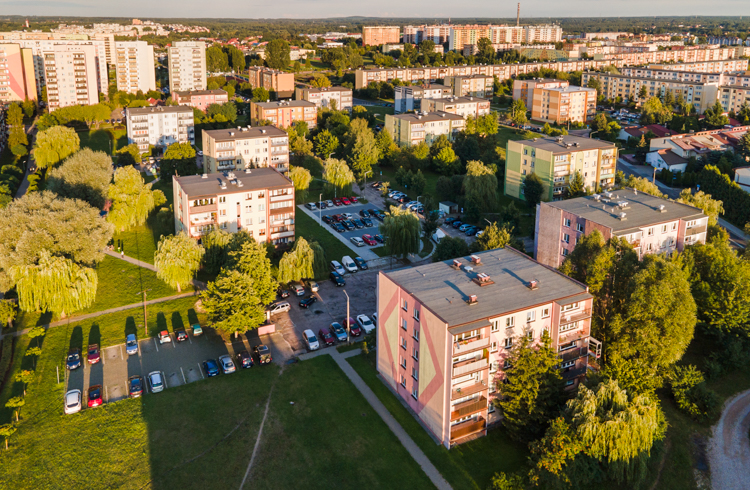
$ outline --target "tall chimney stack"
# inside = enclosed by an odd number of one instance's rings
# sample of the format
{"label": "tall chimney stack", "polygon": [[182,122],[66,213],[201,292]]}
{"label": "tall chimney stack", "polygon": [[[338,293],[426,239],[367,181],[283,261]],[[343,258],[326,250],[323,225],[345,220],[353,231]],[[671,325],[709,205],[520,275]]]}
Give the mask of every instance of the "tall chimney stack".
{"label": "tall chimney stack", "polygon": [[520,1],[517,5],[517,27],[520,26]]}

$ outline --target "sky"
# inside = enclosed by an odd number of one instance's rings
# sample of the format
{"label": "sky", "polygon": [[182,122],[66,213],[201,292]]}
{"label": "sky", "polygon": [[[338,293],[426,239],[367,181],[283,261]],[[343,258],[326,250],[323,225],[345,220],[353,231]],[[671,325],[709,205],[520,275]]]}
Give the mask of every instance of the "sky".
{"label": "sky", "polygon": [[[467,2],[457,2],[453,0],[379,0],[366,2],[345,0],[216,0],[0,0],[0,15],[34,15],[47,16],[56,15],[86,17],[90,16],[188,18],[297,18],[301,19],[356,16],[391,17],[483,17],[514,18],[516,14],[516,1],[474,0]],[[750,16],[750,0],[725,0],[718,2],[695,0],[525,0],[521,6],[521,18],[590,17],[698,15],[713,15]]]}

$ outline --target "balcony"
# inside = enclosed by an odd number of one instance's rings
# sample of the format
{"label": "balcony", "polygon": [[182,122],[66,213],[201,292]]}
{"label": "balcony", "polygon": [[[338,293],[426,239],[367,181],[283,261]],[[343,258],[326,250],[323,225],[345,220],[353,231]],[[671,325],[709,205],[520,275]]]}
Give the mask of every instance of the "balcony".
{"label": "balcony", "polygon": [[588,347],[581,347],[567,350],[560,353],[559,356],[562,362],[568,362],[588,355]]}
{"label": "balcony", "polygon": [[460,341],[454,343],[454,347],[453,351],[454,355],[464,354],[475,350],[487,348],[490,340],[488,336],[484,338],[474,338]]}
{"label": "balcony", "polygon": [[453,365],[453,377],[455,377],[471,373],[480,370],[488,368],[488,359],[484,357],[477,359],[470,359],[463,361],[457,363]]}
{"label": "balcony", "polygon": [[486,430],[486,420],[480,416],[476,421],[469,421],[451,426],[451,443],[455,442],[460,439],[482,431]]}
{"label": "balcony", "polygon": [[573,367],[563,370],[561,374],[564,380],[569,380],[577,378],[586,374],[587,369],[586,365],[582,367]]}
{"label": "balcony", "polygon": [[191,214],[195,214],[209,212],[215,212],[217,209],[217,204],[206,204],[208,205],[195,206],[191,206],[189,209],[189,213]]}
{"label": "balcony", "polygon": [[468,416],[474,413],[487,409],[488,408],[487,399],[483,396],[477,399],[468,400],[455,405],[452,407],[451,416],[451,421]]}
{"label": "balcony", "polygon": [[472,395],[472,394],[479,393],[488,389],[486,382],[481,382],[472,384],[451,389],[451,400],[457,399]]}
{"label": "balcony", "polygon": [[286,201],[293,197],[293,196],[290,192],[289,194],[285,194],[281,195],[273,196],[270,197],[270,202]]}
{"label": "balcony", "polygon": [[269,212],[270,215],[275,215],[292,213],[294,208],[293,204],[292,206],[274,209],[271,209]]}
{"label": "balcony", "polygon": [[567,314],[561,314],[560,323],[569,323],[589,318],[591,317],[591,309],[585,309],[587,310],[574,311]]}
{"label": "balcony", "polygon": [[296,231],[292,230],[288,230],[290,231],[286,231],[277,233],[272,233],[270,236],[271,239],[277,239],[287,237],[294,237]]}
{"label": "balcony", "polygon": [[701,226],[699,227],[693,227],[686,229],[685,236],[691,236],[699,234],[704,233],[708,230],[706,226]]}

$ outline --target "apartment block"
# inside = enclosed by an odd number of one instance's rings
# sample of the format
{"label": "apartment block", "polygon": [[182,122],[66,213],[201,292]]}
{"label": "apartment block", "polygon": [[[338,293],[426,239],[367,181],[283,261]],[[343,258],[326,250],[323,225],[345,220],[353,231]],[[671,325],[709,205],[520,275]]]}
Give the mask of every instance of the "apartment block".
{"label": "apartment block", "polygon": [[451,87],[452,95],[459,97],[468,96],[486,98],[492,98],[494,92],[493,88],[494,82],[493,76],[478,74],[466,76],[453,76],[445,77],[444,82],[445,85]]}
{"label": "apartment block", "polygon": [[448,49],[461,51],[465,45],[476,45],[480,39],[485,38],[490,39],[490,25],[455,25],[450,28],[448,44],[449,44]]}
{"label": "apartment block", "polygon": [[184,106],[155,106],[157,107],[126,108],[126,125],[129,144],[136,143],[141,152],[146,152],[150,145],[164,148],[174,143],[184,143],[195,144],[194,114],[192,108]]}
{"label": "apartment block", "polygon": [[433,41],[437,45],[441,45],[449,41],[450,32],[451,26],[447,24],[441,25],[432,25],[410,26],[405,26],[403,29],[402,39],[404,43],[418,44],[422,41],[427,40]]}
{"label": "apartment block", "polygon": [[750,104],[750,85],[746,86],[731,85],[729,86],[724,86],[719,88],[718,95],[718,99],[722,106],[725,112],[733,112],[738,113],[743,104]]}
{"label": "apartment block", "polygon": [[363,46],[377,46],[382,44],[395,43],[399,43],[400,39],[400,28],[397,26],[363,26],[362,36]]}
{"label": "apartment block", "polygon": [[0,104],[16,101],[33,100],[37,99],[37,88],[34,70],[33,56],[30,48],[22,48],[17,44],[0,44]]}
{"label": "apartment block", "polygon": [[705,242],[708,223],[708,218],[700,209],[667,199],[659,198],[631,189],[622,189],[601,194],[553,202],[542,202],[537,208],[534,245],[536,261],[556,269],[573,250],[581,237],[597,229],[607,241],[611,237],[625,238],[635,249],[641,258],[647,254],[671,253],[675,251],[682,251],[686,245]]}
{"label": "apartment block", "polygon": [[550,123],[563,124],[569,122],[585,123],[593,120],[596,114],[597,93],[596,89],[573,86],[556,88],[534,88],[532,97],[531,114],[532,119]]}
{"label": "apartment block", "polygon": [[421,109],[421,101],[426,98],[433,99],[443,98],[449,96],[451,92],[451,88],[438,84],[424,84],[426,85],[396,86],[394,89],[394,113],[397,114]]}
{"label": "apartment block", "polygon": [[154,53],[153,46],[143,41],[117,41],[115,45],[115,61],[117,90],[129,93],[136,93],[140,91],[144,94],[151,90],[156,90]]}
{"label": "apartment block", "polygon": [[513,81],[513,100],[523,100],[527,108],[531,108],[533,105],[534,90],[538,88],[541,89],[564,88],[569,86],[569,82],[566,80],[551,79],[543,78],[534,78],[536,79],[516,80]]}
{"label": "apartment block", "polygon": [[204,166],[205,172],[212,173],[227,171],[270,167],[280,172],[288,172],[289,158],[289,145],[287,132],[275,126],[248,127],[233,129],[202,130],[202,135]]}
{"label": "apartment block", "polygon": [[213,89],[211,90],[178,91],[171,94],[174,101],[179,104],[189,106],[205,112],[210,104],[223,104],[229,102],[228,94],[226,91],[219,89]]}
{"label": "apartment block", "polygon": [[490,114],[490,101],[486,99],[482,99],[473,97],[452,97],[432,99],[422,99],[422,110],[429,112],[445,112],[461,116],[465,119],[470,116],[474,118]]}
{"label": "apartment block", "polygon": [[559,353],[561,375],[569,389],[574,388],[585,378],[589,355],[597,357],[602,343],[590,337],[591,312],[593,299],[586,286],[546,266],[511,248],[506,247],[448,261],[378,273],[377,370],[383,379],[414,412],[428,431],[447,448],[486,435],[487,426],[500,421],[495,406],[498,390],[511,366],[508,360],[513,347],[525,336],[537,346],[545,333],[551,337],[552,348]]}
{"label": "apartment block", "polygon": [[393,115],[385,114],[385,127],[392,135],[395,143],[402,147],[415,145],[425,141],[429,145],[441,135],[445,135],[452,141],[457,133],[465,128],[465,119],[461,116],[445,112],[421,112],[415,113]]}
{"label": "apartment block", "polygon": [[527,174],[536,173],[544,185],[543,201],[550,201],[562,198],[567,188],[570,178],[578,171],[583,178],[586,188],[593,191],[599,186],[606,188],[614,184],[615,170],[617,158],[617,149],[614,144],[595,139],[566,135],[557,137],[535,138],[531,140],[508,141],[506,149],[506,166],[504,188],[505,194],[519,199],[524,199],[523,182]]}
{"label": "apartment block", "polygon": [[657,63],[653,62],[648,65],[649,69],[672,70],[711,73],[736,72],[748,70],[749,62],[747,58],[741,58],[728,56],[722,59],[709,61],[680,62],[672,63]]}
{"label": "apartment block", "polygon": [[259,168],[235,172],[205,174],[173,178],[175,233],[185,232],[196,240],[213,229],[219,229],[232,233],[246,230],[257,242],[281,245],[294,241],[295,232],[294,221],[295,217],[294,190],[292,182],[282,174],[271,168]]}
{"label": "apartment block", "polygon": [[169,88],[171,93],[179,91],[206,90],[207,86],[206,43],[199,41],[177,41],[167,49],[168,59]]}
{"label": "apartment block", "polygon": [[295,92],[295,99],[307,101],[315,104],[316,108],[324,108],[351,111],[353,106],[353,90],[345,87],[332,87],[318,88],[305,85],[297,85]]}
{"label": "apartment block", "polygon": [[97,76],[96,52],[94,46],[80,45],[55,45],[43,52],[48,108],[50,112],[63,107],[78,105],[92,105],[99,103]]}
{"label": "apartment block", "polygon": [[251,102],[250,106],[251,124],[256,125],[264,121],[268,121],[273,125],[286,128],[299,121],[306,122],[309,128],[314,128],[317,124],[317,107],[313,102],[309,102],[305,100],[284,100],[286,101]]}
{"label": "apartment block", "polygon": [[289,98],[294,94],[295,86],[294,74],[279,71],[264,67],[250,67],[248,71],[248,79],[253,88],[264,88],[270,92],[274,92],[277,98]]}

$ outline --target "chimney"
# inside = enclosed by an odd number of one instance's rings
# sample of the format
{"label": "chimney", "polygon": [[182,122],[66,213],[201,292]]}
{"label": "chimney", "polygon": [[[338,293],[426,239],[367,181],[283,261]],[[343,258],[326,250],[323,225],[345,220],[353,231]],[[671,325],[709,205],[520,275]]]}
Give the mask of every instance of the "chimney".
{"label": "chimney", "polygon": [[481,259],[479,256],[475,255],[471,255],[470,257],[473,264],[477,265],[481,265]]}
{"label": "chimney", "polygon": [[203,173],[205,174],[202,174],[201,178],[203,179],[207,179],[207,174]]}
{"label": "chimney", "polygon": [[627,216],[625,212],[621,212],[619,215],[619,219],[622,221],[624,221],[628,218],[625,217]]}
{"label": "chimney", "polygon": [[663,213],[667,212],[666,206],[662,204],[660,205],[659,206],[659,212]]}
{"label": "chimney", "polygon": [[535,280],[532,280],[527,283],[527,287],[531,290],[535,290],[538,289],[539,285],[539,284],[538,280],[534,279]]}
{"label": "chimney", "polygon": [[461,265],[461,263],[458,259],[454,259],[452,264],[452,268],[453,267],[457,269],[460,269]]}
{"label": "chimney", "polygon": [[477,295],[470,295],[470,296],[466,302],[470,305],[474,305],[478,303],[478,299]]}

